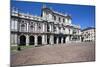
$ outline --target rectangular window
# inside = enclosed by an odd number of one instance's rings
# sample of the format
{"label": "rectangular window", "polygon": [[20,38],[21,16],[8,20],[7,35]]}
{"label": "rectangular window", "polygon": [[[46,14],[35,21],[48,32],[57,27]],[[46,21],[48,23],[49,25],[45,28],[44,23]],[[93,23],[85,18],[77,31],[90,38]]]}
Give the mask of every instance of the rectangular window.
{"label": "rectangular window", "polygon": [[63,19],[63,22],[65,22],[65,19]]}
{"label": "rectangular window", "polygon": [[61,22],[61,18],[59,16],[59,22]]}

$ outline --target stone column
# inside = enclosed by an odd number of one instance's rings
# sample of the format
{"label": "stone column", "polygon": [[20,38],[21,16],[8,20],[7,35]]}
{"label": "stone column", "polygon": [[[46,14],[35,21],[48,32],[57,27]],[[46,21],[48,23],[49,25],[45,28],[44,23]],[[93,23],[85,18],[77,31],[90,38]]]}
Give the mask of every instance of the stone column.
{"label": "stone column", "polygon": [[79,40],[81,43],[81,36],[79,36]]}
{"label": "stone column", "polygon": [[45,24],[43,22],[42,32],[45,32]]}
{"label": "stone column", "polygon": [[54,28],[53,30],[53,24],[51,24],[51,30],[53,33]]}
{"label": "stone column", "polygon": [[20,43],[20,38],[17,34],[17,44],[19,47]]}
{"label": "stone column", "polygon": [[35,23],[35,32],[37,32],[37,23]]}
{"label": "stone column", "polygon": [[43,45],[46,44],[45,39],[46,38],[45,35],[42,35],[42,43]]}
{"label": "stone column", "polygon": [[49,24],[50,29],[50,33],[52,31],[51,28],[52,30],[51,25],[52,24]]}
{"label": "stone column", "polygon": [[53,35],[50,35],[50,44],[54,44],[54,39]]}
{"label": "stone column", "polygon": [[37,46],[37,35],[35,35],[35,46]]}
{"label": "stone column", "polygon": [[15,34],[15,46],[17,46],[17,34]]}
{"label": "stone column", "polygon": [[26,46],[29,46],[29,35],[26,35]]}
{"label": "stone column", "polygon": [[29,23],[27,21],[27,32],[30,32],[28,31],[29,27]]}
{"label": "stone column", "polygon": [[69,37],[68,35],[65,39],[66,43],[66,45],[69,41]]}
{"label": "stone column", "polygon": [[61,44],[63,44],[63,36],[61,39]]}

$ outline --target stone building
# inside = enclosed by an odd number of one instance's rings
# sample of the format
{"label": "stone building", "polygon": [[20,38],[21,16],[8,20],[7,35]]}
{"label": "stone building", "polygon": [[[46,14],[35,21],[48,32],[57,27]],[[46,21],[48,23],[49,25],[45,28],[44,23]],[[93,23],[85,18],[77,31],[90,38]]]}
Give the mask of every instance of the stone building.
{"label": "stone building", "polygon": [[95,41],[95,28],[91,27],[89,27],[87,28],[82,30],[82,41],[84,42],[88,42]]}
{"label": "stone building", "polygon": [[11,21],[10,23],[11,27],[10,25],[11,29],[10,27],[11,31],[11,40],[10,38],[11,44],[12,46],[23,45],[36,45],[34,46],[41,45],[50,45],[54,44],[52,45],[59,44],[67,44],[69,42],[76,41],[74,42],[79,42],[81,39],[81,32],[80,27],[81,26],[72,24],[72,17],[70,15],[66,15],[58,12],[46,7],[43,7],[42,9],[41,16],[35,16],[23,13],[21,13],[17,10],[11,10]]}

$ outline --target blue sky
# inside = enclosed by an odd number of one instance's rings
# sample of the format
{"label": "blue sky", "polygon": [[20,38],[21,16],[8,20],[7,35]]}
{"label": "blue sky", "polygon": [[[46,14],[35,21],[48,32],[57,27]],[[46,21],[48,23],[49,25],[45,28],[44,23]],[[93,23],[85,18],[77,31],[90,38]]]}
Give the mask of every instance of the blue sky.
{"label": "blue sky", "polygon": [[15,7],[19,9],[20,12],[27,13],[34,15],[36,15],[40,16],[41,14],[41,10],[44,3],[47,7],[48,7],[54,10],[55,11],[60,12],[66,14],[70,14],[72,17],[72,24],[80,25],[81,27],[81,29],[83,29],[87,27],[92,27],[90,26],[95,27],[95,6],[83,5],[79,5],[65,4],[50,3],[35,2],[31,2],[21,1],[11,1],[11,7]]}

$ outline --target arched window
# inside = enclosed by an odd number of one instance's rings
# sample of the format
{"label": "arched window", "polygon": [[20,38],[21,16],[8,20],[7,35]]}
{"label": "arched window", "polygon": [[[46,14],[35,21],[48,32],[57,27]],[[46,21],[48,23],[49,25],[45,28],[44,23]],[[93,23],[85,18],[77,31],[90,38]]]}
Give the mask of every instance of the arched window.
{"label": "arched window", "polygon": [[61,18],[59,16],[59,22],[61,22]]}
{"label": "arched window", "polygon": [[54,26],[54,31],[56,31],[56,26]]}
{"label": "arched window", "polygon": [[25,32],[25,24],[21,24],[21,32]]}
{"label": "arched window", "polygon": [[30,25],[30,32],[34,32],[33,31],[34,26],[32,25]]}
{"label": "arched window", "polygon": [[39,22],[38,24],[38,28],[41,29],[41,26]]}
{"label": "arched window", "polygon": [[63,17],[63,22],[65,22],[65,19]]}
{"label": "arched window", "polygon": [[20,46],[25,45],[26,45],[26,38],[23,34],[21,37],[20,35]]}

